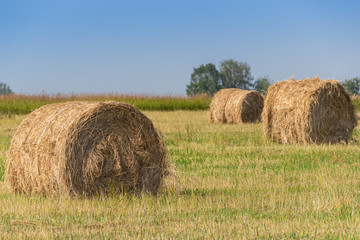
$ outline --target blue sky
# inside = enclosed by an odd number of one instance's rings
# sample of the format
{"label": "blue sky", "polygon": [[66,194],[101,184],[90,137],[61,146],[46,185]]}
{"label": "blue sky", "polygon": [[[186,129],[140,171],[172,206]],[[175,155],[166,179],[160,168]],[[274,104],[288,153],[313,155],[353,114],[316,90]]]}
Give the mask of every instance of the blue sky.
{"label": "blue sky", "polygon": [[360,75],[360,1],[302,0],[240,0],[236,1],[166,0],[143,1],[139,0],[118,1],[102,0],[42,0],[23,1],[13,0],[0,0],[0,82],[6,83],[17,93],[37,94],[43,91],[51,94],[60,93],[124,93],[162,95],[170,94],[183,95],[194,67],[211,62],[218,66],[220,61],[228,58],[248,63],[255,78],[268,75],[272,81],[281,81],[294,75],[296,79],[317,76],[342,80]]}

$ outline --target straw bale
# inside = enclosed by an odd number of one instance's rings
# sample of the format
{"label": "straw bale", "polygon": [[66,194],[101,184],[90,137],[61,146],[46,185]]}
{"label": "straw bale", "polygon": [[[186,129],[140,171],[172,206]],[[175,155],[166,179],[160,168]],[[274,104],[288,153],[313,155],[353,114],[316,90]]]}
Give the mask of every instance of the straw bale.
{"label": "straw bale", "polygon": [[318,78],[305,79],[298,81],[291,79],[281,82],[275,84],[268,89],[268,93],[265,99],[264,108],[262,115],[263,125],[265,136],[280,143],[302,143],[306,144],[313,143],[337,143],[343,141],[347,142],[351,134],[357,123],[354,107],[349,96],[337,80],[328,80],[324,81]]}
{"label": "straw bale", "polygon": [[261,121],[261,114],[263,109],[264,99],[261,94],[256,91],[241,90],[239,89],[231,93],[228,98],[227,102],[225,106],[225,114],[226,122],[236,124],[242,123],[257,122]]}
{"label": "straw bale", "polygon": [[170,174],[168,152],[161,135],[154,127],[151,120],[134,107],[125,103],[111,102],[67,102],[63,103],[46,105],[31,113],[19,126],[12,140],[8,154],[6,176],[6,180],[14,191],[27,194],[36,193],[54,195],[77,196],[105,195],[124,192],[145,192],[156,195],[163,186],[165,177]]}
{"label": "straw bale", "polygon": [[229,97],[231,93],[238,90],[239,89],[234,88],[230,88],[228,89],[223,89],[217,92],[214,96],[211,102],[210,107],[210,116],[211,122],[216,123],[226,123],[225,112],[225,106]]}

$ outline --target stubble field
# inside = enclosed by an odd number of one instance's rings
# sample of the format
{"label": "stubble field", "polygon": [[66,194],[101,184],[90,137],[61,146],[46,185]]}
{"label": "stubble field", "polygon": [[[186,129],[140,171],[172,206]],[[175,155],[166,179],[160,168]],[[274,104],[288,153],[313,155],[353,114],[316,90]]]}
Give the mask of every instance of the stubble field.
{"label": "stubble field", "polygon": [[167,238],[195,239],[200,238],[253,239],[313,238],[322,239],[360,239],[360,127],[355,128],[353,139],[348,145],[282,145],[268,141],[263,137],[261,124],[231,125],[215,125],[210,123],[207,111],[143,111],[163,133],[170,153],[178,183],[175,190],[172,184],[158,196],[140,195],[124,195],[90,199],[17,195],[13,194],[4,182],[6,152],[10,145],[11,138],[17,127],[26,115],[3,116],[0,120],[0,226],[1,238],[22,238],[39,239],[57,238],[61,239],[78,238],[86,239]]}

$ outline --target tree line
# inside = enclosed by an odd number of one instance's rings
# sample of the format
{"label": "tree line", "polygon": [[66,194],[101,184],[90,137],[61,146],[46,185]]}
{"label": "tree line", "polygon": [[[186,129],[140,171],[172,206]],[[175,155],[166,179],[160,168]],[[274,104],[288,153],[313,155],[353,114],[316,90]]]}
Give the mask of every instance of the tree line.
{"label": "tree line", "polygon": [[0,95],[3,95],[12,94],[13,92],[10,87],[9,85],[8,87],[8,85],[4,83],[0,83]]}
{"label": "tree line", "polygon": [[350,79],[345,80],[342,84],[347,91],[348,93],[352,94],[356,94],[360,95],[360,79],[359,77],[355,77]]}
{"label": "tree line", "polygon": [[221,89],[226,88],[238,88],[246,90],[254,89],[263,94],[266,94],[267,89],[270,85],[269,77],[263,77],[259,78],[255,81],[251,73],[251,69],[249,65],[245,62],[241,62],[231,59],[220,62],[220,70],[217,70],[216,66],[212,62],[205,65],[201,65],[193,70],[191,77],[190,84],[186,86],[186,94],[189,96],[200,94],[206,94],[212,96]]}
{"label": "tree line", "polygon": [[[214,64],[210,63],[194,68],[191,75],[190,84],[186,86],[186,92],[187,96],[193,96],[199,94],[205,94],[212,96],[221,89],[228,88],[237,88],[245,90],[255,90],[262,94],[266,94],[271,84],[268,76],[260,77],[254,81],[249,64],[245,62],[241,62],[231,59],[221,61],[219,71]],[[343,86],[349,94],[360,94],[360,77],[354,77],[356,78],[347,79],[341,82]]]}

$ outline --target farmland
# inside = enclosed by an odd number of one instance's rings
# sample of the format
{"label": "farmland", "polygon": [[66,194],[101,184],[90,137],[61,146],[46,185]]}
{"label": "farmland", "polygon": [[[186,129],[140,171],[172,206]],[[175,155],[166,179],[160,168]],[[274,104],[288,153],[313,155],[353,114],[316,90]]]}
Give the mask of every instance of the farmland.
{"label": "farmland", "polygon": [[53,95],[17,95],[14,94],[10,95],[4,95],[0,96],[0,114],[10,115],[15,114],[27,114],[40,107],[46,104],[57,103],[68,101],[118,101],[131,104],[141,110],[148,110],[152,111],[155,110],[162,111],[185,110],[204,110],[208,108],[211,100],[211,98],[205,95],[200,95],[188,98],[189,97],[177,96],[164,96],[132,95],[108,94],[77,94],[63,95],[59,94]]}
{"label": "farmland", "polygon": [[[212,98],[205,95],[200,95],[192,97],[174,96],[170,95],[166,96],[132,95],[110,94],[79,94],[61,95],[63,94],[49,95],[45,94],[41,95],[14,95],[4,95],[0,96],[0,114],[4,115],[21,114],[27,114],[40,107],[46,104],[57,103],[67,101],[119,101],[131,104],[141,110],[156,111],[194,110],[207,110]],[[360,96],[352,96],[352,101],[357,111],[360,111]]]}
{"label": "farmland", "polygon": [[[10,145],[11,138],[17,127],[30,111],[47,103],[64,101],[68,98],[38,97],[3,99],[1,107],[0,132],[0,229],[3,238],[57,238],[61,239],[76,238],[98,239],[123,238],[230,238],[235,239],[276,238],[300,238],[339,239],[360,238],[360,126],[356,128],[349,144],[327,145],[280,145],[264,139],[261,124],[228,125],[210,124],[208,109],[209,99],[205,97],[195,99],[196,104],[185,98],[172,101],[172,105],[166,100],[142,99],[151,106],[173,106],[147,108],[137,102],[138,106],[154,123],[156,127],[162,131],[171,156],[177,181],[176,187],[169,181],[169,187],[158,196],[140,195],[130,195],[110,196],[106,198],[74,198],[14,195],[4,182],[6,152]],[[114,97],[91,98],[87,96],[84,100],[122,100]],[[354,103],[360,111],[359,99],[355,99]],[[70,100],[80,100],[77,95]],[[128,98],[129,102],[135,105],[132,98]]]}

